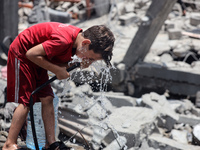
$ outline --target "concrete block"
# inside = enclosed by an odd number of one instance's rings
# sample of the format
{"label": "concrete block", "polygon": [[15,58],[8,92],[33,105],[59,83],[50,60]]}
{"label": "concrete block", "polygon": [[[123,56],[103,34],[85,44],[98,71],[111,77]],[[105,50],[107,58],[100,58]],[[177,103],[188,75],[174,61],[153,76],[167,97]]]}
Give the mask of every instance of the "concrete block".
{"label": "concrete block", "polygon": [[193,13],[190,18],[190,24],[194,26],[198,26],[200,23],[200,14]]}
{"label": "concrete block", "polygon": [[[109,117],[109,122],[112,122],[110,123],[115,124],[114,128],[114,132],[115,130],[117,131],[119,135],[123,135],[127,140],[127,145],[128,147],[139,146],[146,136],[152,133],[155,128],[154,119],[158,116],[157,111],[156,111],[152,109],[140,107],[121,107],[119,108],[114,110],[110,116]],[[111,141],[115,140],[112,133],[111,132],[104,138],[104,142],[107,143],[111,143]],[[112,125],[111,128],[113,128]],[[144,132],[145,134],[142,133]]]}
{"label": "concrete block", "polygon": [[129,25],[129,24],[134,22],[134,21],[138,20],[138,17],[134,14],[136,13],[128,13],[124,15],[121,15],[119,18],[119,20],[121,25]]}
{"label": "concrete block", "polygon": [[199,150],[199,146],[197,146],[186,144],[180,143],[176,141],[163,136],[159,134],[151,134],[153,135],[149,136],[149,142],[148,140],[149,146],[156,148],[155,149],[159,148],[157,149],[170,150]]}
{"label": "concrete block", "polygon": [[151,94],[144,94],[142,97],[142,102],[154,110],[158,112],[158,114],[160,114],[168,116],[175,120],[178,120],[179,117],[172,108],[171,108],[169,103],[164,95],[159,95],[153,92],[149,93]]}
{"label": "concrete block", "polygon": [[179,120],[176,122],[181,123],[188,124],[192,126],[199,124],[200,120],[200,118],[193,115],[185,115],[181,114],[180,116],[179,114]]}
{"label": "concrete block", "polygon": [[200,117],[200,109],[195,107],[193,107],[191,111],[192,113],[193,114],[198,117]]}
{"label": "concrete block", "polygon": [[193,134],[193,142],[198,145],[200,145],[200,124],[198,124],[194,126],[192,134]]}
{"label": "concrete block", "polygon": [[134,12],[134,8],[135,4],[133,3],[127,3],[125,6],[125,12],[127,13]]}
{"label": "concrete block", "polygon": [[196,85],[189,83],[180,82],[171,80],[169,83],[169,81],[162,78],[155,78],[144,76],[136,76],[134,82],[136,86],[145,87],[147,89],[151,89],[152,92],[152,89],[163,93],[167,90],[174,94],[187,95],[187,96],[189,95],[194,96],[199,89],[200,89],[200,85]]}
{"label": "concrete block", "polygon": [[166,20],[164,24],[164,30],[167,31],[170,29],[173,29],[175,27],[174,23],[168,20]]}
{"label": "concrete block", "polygon": [[[104,93],[108,100],[111,102],[112,106],[119,108],[119,107],[128,106],[136,106],[136,99],[130,96],[119,95],[115,94],[113,95],[108,93]],[[102,94],[97,92],[96,94],[95,91],[93,94],[95,99],[101,95]]]}
{"label": "concrete block", "polygon": [[171,138],[175,140],[180,143],[187,144],[188,144],[187,136],[188,132],[185,130],[182,131],[173,129],[171,132]]}
{"label": "concrete block", "polygon": [[[150,65],[150,64],[143,63],[141,64],[137,64],[135,67],[135,77],[134,82],[138,85],[147,87],[152,87],[157,88],[156,87],[160,88],[164,87],[174,93],[187,95],[196,95],[196,93],[200,87],[200,78],[199,73],[195,72],[191,69],[184,67],[174,67],[174,69],[166,68],[159,65],[154,64]],[[168,81],[170,80],[171,82]]]}
{"label": "concrete block", "polygon": [[170,102],[170,105],[175,111],[176,112],[180,114],[184,114],[186,112],[191,111],[191,113],[196,115],[197,117],[198,115],[197,116],[198,112],[198,111],[195,110],[194,105],[190,100],[185,99],[183,100],[172,100],[168,101]]}
{"label": "concrete block", "polygon": [[[117,139],[112,142],[105,148],[103,149],[106,150],[118,150],[125,149],[122,147],[126,147],[126,145],[125,145],[127,140],[126,139],[125,137],[121,136],[120,135]],[[117,142],[121,141],[120,142],[120,143]]]}
{"label": "concrete block", "polygon": [[99,103],[97,98],[97,102],[94,102],[92,106],[89,108],[88,108],[87,112],[89,116],[98,120],[101,120],[107,117],[107,116],[110,112],[111,110],[112,112],[113,108],[110,102],[105,98],[102,100],[99,96]]}
{"label": "concrete block", "polygon": [[172,62],[173,61],[173,57],[169,54],[166,53],[164,54],[160,57],[160,61],[163,63]]}
{"label": "concrete block", "polygon": [[[111,4],[115,6],[116,4],[116,8],[115,11],[118,11],[119,15],[124,15],[126,13],[125,9],[125,5],[124,1],[119,1],[116,3]],[[112,2],[111,1],[111,3],[112,3]]]}
{"label": "concrete block", "polygon": [[177,40],[181,38],[182,36],[182,34],[180,30],[178,29],[170,29],[169,28],[168,33],[169,40]]}

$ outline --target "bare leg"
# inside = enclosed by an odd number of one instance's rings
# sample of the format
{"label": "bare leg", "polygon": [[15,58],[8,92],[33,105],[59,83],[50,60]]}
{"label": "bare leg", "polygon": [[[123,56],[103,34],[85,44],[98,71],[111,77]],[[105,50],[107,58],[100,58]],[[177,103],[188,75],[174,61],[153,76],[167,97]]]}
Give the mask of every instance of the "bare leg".
{"label": "bare leg", "polygon": [[53,98],[52,96],[48,96],[44,98],[40,98],[40,99],[42,103],[42,114],[45,130],[46,135],[47,139],[49,145],[55,142],[56,141],[55,138],[55,120],[54,111],[53,102]]}
{"label": "bare leg", "polygon": [[29,111],[29,107],[24,106],[23,104],[19,104],[14,113],[13,116],[10,129],[9,130],[8,138],[7,139],[3,147],[3,150],[13,150],[17,149],[17,139],[20,131],[26,119],[27,115]]}

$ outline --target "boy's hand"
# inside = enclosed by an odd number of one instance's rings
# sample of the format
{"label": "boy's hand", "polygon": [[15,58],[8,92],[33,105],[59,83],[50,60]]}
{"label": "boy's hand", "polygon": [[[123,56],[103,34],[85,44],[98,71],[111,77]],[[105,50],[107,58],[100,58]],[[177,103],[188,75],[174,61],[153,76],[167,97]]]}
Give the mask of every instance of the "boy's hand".
{"label": "boy's hand", "polygon": [[55,74],[58,80],[59,79],[60,80],[69,78],[70,76],[70,74],[66,71],[66,67],[60,67],[60,70],[55,73],[57,74]]}

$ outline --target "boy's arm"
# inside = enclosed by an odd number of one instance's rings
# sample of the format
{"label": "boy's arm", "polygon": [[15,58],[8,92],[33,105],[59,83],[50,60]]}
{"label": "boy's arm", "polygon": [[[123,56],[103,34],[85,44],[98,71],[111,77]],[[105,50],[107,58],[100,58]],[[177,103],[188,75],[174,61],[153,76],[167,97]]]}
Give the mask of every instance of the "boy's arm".
{"label": "boy's arm", "polygon": [[31,61],[41,67],[54,73],[58,79],[65,79],[69,77],[71,75],[66,71],[66,67],[62,66],[57,66],[59,65],[54,64],[49,61],[44,57],[46,54],[44,49],[42,45],[43,44],[40,44],[30,49],[26,52],[26,57]]}

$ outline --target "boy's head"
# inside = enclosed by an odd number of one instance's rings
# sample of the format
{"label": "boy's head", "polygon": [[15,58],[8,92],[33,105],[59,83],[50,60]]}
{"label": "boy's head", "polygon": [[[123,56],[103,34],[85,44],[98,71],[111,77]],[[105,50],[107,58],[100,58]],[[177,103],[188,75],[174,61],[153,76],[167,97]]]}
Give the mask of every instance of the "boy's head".
{"label": "boy's head", "polygon": [[113,34],[109,28],[108,28],[104,25],[97,25],[89,28],[83,32],[82,31],[82,36],[86,39],[90,40],[89,49],[94,51],[94,53],[100,54],[101,58],[105,61],[108,66],[110,66],[110,61],[112,58],[112,52],[114,44],[115,39]]}

